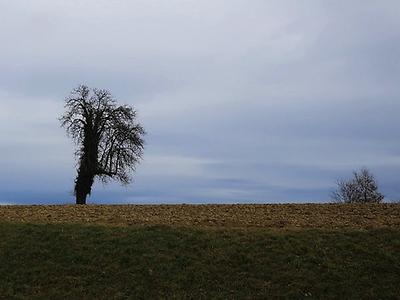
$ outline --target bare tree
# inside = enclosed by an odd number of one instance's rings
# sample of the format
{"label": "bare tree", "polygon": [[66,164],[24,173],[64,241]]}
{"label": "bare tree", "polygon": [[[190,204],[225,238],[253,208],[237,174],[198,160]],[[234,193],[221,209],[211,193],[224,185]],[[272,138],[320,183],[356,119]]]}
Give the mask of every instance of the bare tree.
{"label": "bare tree", "polygon": [[334,201],[341,203],[379,203],[383,201],[384,197],[378,190],[378,185],[375,178],[369,170],[363,167],[359,172],[353,172],[353,178],[350,180],[339,180],[337,184],[337,190],[332,193],[332,197]]}
{"label": "bare tree", "polygon": [[92,186],[97,175],[104,183],[111,179],[115,179],[126,185],[131,181],[130,171],[134,171],[136,165],[141,159],[144,143],[143,136],[145,132],[142,126],[136,122],[136,111],[130,106],[118,106],[109,91],[100,89],[89,89],[86,85],[82,85],[72,91],[66,99],[65,107],[66,111],[60,119],[62,127],[66,128],[68,134],[78,146],[76,153],[79,160],[75,185],[76,204],[86,204],[86,197],[90,195]]}

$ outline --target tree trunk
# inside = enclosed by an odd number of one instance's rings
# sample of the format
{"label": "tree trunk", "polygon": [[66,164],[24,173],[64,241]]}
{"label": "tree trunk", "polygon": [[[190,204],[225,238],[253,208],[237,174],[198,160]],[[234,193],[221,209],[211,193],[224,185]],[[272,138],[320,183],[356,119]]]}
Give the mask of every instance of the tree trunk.
{"label": "tree trunk", "polygon": [[86,199],[88,195],[90,195],[92,186],[94,181],[94,175],[85,173],[81,169],[83,168],[80,168],[79,172],[78,170],[78,175],[75,182],[75,188],[76,204],[86,204]]}
{"label": "tree trunk", "polygon": [[82,205],[86,204],[86,198],[87,196],[81,193],[80,194],[76,193],[76,204],[84,204]]}
{"label": "tree trunk", "polygon": [[[98,154],[99,136],[97,135],[97,131],[90,126],[85,127],[85,137],[83,142],[83,146],[82,155],[80,159],[80,164],[77,177],[75,183],[75,188],[76,204],[86,204],[86,199],[89,194],[90,196],[92,185],[93,185],[97,170],[97,160]],[[91,124],[92,122],[89,118],[88,122]]]}

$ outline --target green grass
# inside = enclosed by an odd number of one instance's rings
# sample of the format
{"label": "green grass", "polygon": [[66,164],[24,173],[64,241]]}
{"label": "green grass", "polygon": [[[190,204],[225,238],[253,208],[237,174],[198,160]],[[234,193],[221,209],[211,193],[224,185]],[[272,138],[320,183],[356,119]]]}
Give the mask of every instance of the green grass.
{"label": "green grass", "polygon": [[29,298],[34,299],[78,299],[175,298],[209,299],[274,298],[280,297],[297,299],[308,298],[362,299],[369,298],[384,299],[400,297],[400,230],[338,231],[314,230],[286,231],[223,229],[203,229],[153,226],[125,227],[67,225],[30,225],[2,223],[0,227],[0,298],[9,299]]}

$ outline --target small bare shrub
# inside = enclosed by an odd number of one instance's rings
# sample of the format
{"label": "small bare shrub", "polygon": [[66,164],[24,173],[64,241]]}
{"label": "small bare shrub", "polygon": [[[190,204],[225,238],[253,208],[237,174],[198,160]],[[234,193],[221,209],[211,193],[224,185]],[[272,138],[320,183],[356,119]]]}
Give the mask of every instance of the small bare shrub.
{"label": "small bare shrub", "polygon": [[349,180],[339,180],[337,184],[337,190],[332,193],[332,198],[335,202],[342,203],[380,203],[384,200],[384,195],[380,193],[378,189],[378,185],[372,173],[366,168],[362,168],[359,172],[353,172],[353,178]]}

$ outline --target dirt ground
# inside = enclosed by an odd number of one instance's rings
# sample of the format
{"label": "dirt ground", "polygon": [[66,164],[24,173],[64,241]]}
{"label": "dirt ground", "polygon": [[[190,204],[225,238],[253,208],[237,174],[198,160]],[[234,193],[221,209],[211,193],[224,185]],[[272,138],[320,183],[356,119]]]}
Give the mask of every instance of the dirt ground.
{"label": "dirt ground", "polygon": [[59,205],[7,206],[0,206],[0,222],[53,223],[99,224],[124,226],[137,225],[163,225],[186,226],[229,227],[252,228],[285,228],[289,229],[298,228],[341,228],[345,227],[363,229],[388,227],[393,228],[400,228],[400,204],[350,205],[324,204],[299,204],[277,205],[269,204],[265,205],[88,205],[84,206],[66,205]]}

